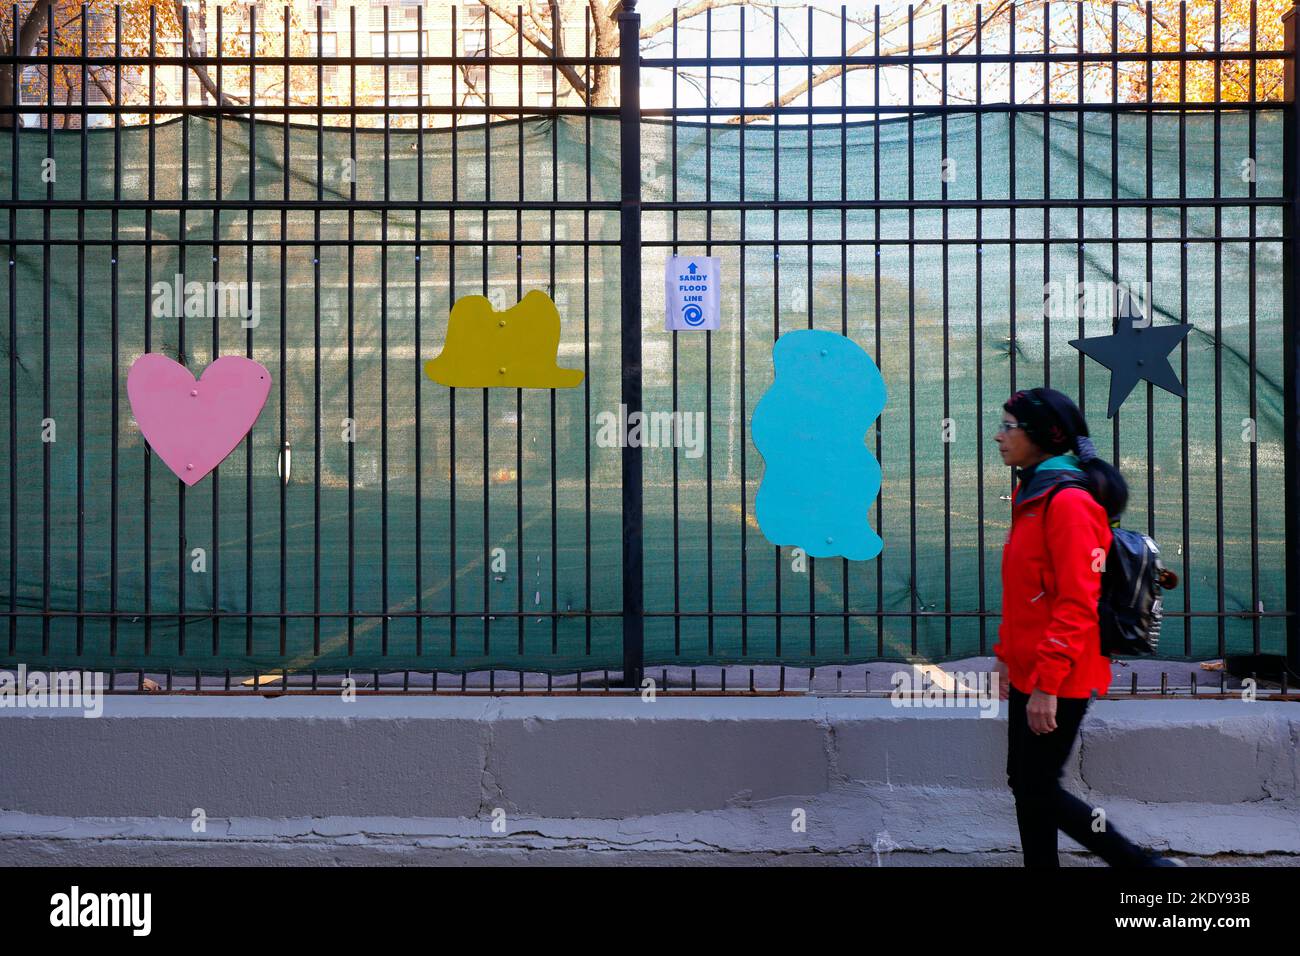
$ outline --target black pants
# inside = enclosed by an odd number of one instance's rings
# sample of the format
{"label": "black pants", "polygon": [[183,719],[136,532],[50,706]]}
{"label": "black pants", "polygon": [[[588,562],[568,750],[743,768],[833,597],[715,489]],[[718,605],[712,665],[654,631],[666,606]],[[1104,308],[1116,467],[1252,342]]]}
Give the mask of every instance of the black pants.
{"label": "black pants", "polygon": [[1060,779],[1090,700],[1086,698],[1057,698],[1056,730],[1046,734],[1033,734],[1027,719],[1028,696],[1012,686],[1009,699],[1008,782],[1014,796],[1025,867],[1058,867],[1057,844],[1058,828],[1112,866],[1132,867],[1149,865],[1152,855],[1125,838],[1107,821],[1097,833],[1093,808],[1061,787]]}

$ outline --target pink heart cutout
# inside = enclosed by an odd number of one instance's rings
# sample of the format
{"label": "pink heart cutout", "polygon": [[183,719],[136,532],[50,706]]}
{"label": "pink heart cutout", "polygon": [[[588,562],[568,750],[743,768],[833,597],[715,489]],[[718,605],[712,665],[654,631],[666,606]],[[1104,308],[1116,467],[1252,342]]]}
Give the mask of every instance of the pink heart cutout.
{"label": "pink heart cutout", "polygon": [[134,416],[150,448],[188,486],[194,485],[220,464],[249,432],[267,401],[271,385],[271,375],[263,365],[242,356],[223,356],[208,366],[197,381],[186,367],[159,353],[145,353],[134,362],[127,376],[127,392]]}

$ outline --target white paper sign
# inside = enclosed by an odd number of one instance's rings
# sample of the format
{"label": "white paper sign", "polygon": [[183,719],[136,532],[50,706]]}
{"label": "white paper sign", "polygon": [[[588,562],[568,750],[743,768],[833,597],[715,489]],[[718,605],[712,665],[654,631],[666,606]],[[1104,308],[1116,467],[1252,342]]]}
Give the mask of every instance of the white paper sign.
{"label": "white paper sign", "polygon": [[665,327],[666,331],[713,330],[719,329],[720,307],[720,259],[716,257],[671,256],[667,259],[665,277],[665,300],[666,304]]}

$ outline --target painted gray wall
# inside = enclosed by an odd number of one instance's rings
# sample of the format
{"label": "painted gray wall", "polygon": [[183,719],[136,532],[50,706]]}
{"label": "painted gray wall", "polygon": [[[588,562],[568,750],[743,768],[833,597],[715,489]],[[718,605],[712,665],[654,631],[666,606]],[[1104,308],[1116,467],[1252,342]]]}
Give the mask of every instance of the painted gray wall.
{"label": "painted gray wall", "polygon": [[[470,859],[492,854],[599,854],[807,855],[823,859],[988,858],[1014,857],[1018,843],[1005,775],[1005,716],[985,720],[975,708],[897,708],[889,700],[805,696],[774,698],[622,698],[363,697],[201,698],[109,697],[102,718],[87,720],[74,711],[0,709],[0,861],[111,861],[310,862],[344,848],[360,862],[409,858]],[[1109,820],[1134,839],[1178,853],[1300,860],[1300,708],[1285,702],[1105,700],[1094,702],[1067,770],[1067,785],[1107,810]],[[190,827],[195,807],[209,818],[204,834]],[[800,811],[807,816],[806,832],[790,826]]]}

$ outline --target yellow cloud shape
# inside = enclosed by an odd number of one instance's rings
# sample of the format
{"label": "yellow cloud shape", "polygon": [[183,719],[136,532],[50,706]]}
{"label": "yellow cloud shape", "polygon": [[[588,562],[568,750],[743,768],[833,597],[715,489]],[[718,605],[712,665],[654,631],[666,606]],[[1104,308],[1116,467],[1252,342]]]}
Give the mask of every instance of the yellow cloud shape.
{"label": "yellow cloud shape", "polygon": [[557,367],[556,360],[560,335],[560,315],[554,303],[546,293],[533,289],[513,308],[496,313],[487,297],[475,295],[458,298],[451,310],[444,347],[440,354],[424,364],[425,374],[434,381],[452,387],[570,388],[580,384],[584,376],[583,371]]}

